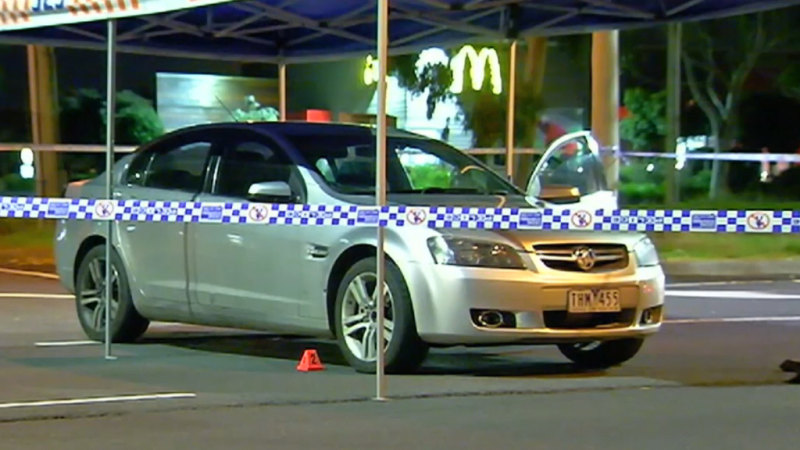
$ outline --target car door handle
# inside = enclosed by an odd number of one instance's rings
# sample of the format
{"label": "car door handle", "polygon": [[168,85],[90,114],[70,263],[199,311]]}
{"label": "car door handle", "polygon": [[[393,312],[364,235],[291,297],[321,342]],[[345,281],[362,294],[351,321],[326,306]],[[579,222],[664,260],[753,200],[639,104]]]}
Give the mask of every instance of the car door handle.
{"label": "car door handle", "polygon": [[130,233],[135,231],[137,227],[135,224],[130,224],[125,227],[126,231]]}

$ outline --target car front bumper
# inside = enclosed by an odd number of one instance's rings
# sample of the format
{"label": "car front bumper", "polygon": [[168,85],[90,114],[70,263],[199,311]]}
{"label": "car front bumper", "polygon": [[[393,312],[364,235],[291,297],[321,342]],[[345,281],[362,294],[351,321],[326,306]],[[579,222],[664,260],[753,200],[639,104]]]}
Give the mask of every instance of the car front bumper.
{"label": "car front bumper", "polygon": [[[663,315],[664,287],[664,274],[659,266],[638,268],[632,265],[624,270],[606,274],[592,274],[547,270],[539,271],[462,267],[419,263],[410,265],[405,272],[413,301],[418,334],[423,340],[433,345],[483,345],[525,343],[546,344],[645,337],[658,331]],[[567,292],[573,289],[619,289],[621,313],[567,314]],[[477,311],[501,311],[511,323],[497,328],[481,326],[475,318]]]}

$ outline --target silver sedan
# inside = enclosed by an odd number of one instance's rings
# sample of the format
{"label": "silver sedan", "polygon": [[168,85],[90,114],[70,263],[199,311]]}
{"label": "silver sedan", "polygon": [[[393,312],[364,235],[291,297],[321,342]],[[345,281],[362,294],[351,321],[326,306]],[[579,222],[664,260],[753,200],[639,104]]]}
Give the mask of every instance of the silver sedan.
{"label": "silver sedan", "polygon": [[[386,229],[387,262],[385,324],[386,370],[410,371],[422,364],[430,346],[516,344],[556,344],[563,354],[579,365],[601,367],[622,363],[637,354],[645,338],[660,329],[665,280],[652,242],[640,234],[508,230],[504,231],[395,227]],[[171,321],[336,338],[347,361],[358,371],[374,371],[376,358],[376,234],[373,226],[307,226],[115,221],[112,261],[111,335],[116,342],[133,341],[145,332],[150,321]],[[145,146],[116,164],[113,191],[116,199],[210,202],[253,202],[342,206],[374,204],[375,150],[372,128],[339,124],[265,123],[204,125],[175,132]],[[389,202],[401,205],[437,205],[532,208],[531,199],[475,159],[440,142],[396,130],[388,138],[387,177]],[[57,270],[65,287],[76,294],[78,320],[90,339],[102,339],[104,333],[105,225],[97,221],[60,221],[56,234]],[[103,177],[69,185],[67,196],[100,199],[105,191]]]}

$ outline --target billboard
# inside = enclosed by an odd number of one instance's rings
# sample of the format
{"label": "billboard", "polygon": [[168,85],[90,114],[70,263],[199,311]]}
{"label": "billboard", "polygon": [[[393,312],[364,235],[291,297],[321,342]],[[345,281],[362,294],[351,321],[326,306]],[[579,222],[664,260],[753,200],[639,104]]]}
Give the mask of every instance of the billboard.
{"label": "billboard", "polygon": [[215,75],[159,72],[156,76],[157,94],[157,110],[167,131],[192,125],[240,120],[278,120],[277,111],[279,100],[278,81],[274,79]]}

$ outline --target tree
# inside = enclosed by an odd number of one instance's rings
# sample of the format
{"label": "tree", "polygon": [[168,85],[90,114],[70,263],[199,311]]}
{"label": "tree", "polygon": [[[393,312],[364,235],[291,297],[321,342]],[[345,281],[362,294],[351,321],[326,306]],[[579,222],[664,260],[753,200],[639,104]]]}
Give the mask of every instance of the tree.
{"label": "tree", "polygon": [[103,144],[105,133],[102,112],[104,105],[104,98],[96,89],[79,89],[61,98],[60,113],[61,137],[63,142],[74,144]]}
{"label": "tree", "polygon": [[[62,141],[74,144],[101,144],[105,142],[106,124],[105,97],[94,89],[79,89],[62,98],[61,105],[61,129]],[[163,134],[164,127],[151,102],[131,91],[127,90],[117,93],[115,135],[117,144],[126,145],[137,145],[145,143]]]}
{"label": "tree", "polygon": [[[165,130],[162,122],[154,108],[152,102],[129,90],[117,93],[116,130],[116,141],[121,144],[130,145],[139,145],[150,141],[162,135]],[[104,130],[105,130],[106,120],[105,108],[103,108],[102,114]],[[105,138],[105,132],[102,137]]]}
{"label": "tree", "polygon": [[631,115],[621,121],[620,130],[622,138],[628,141],[638,150],[651,150],[656,147],[660,147],[665,136],[666,118],[666,92],[662,90],[657,92],[650,92],[642,88],[631,88],[625,90],[623,102]]}
{"label": "tree", "polygon": [[800,100],[800,65],[796,64],[792,64],[782,71],[778,79],[778,83],[782,93],[788,97],[798,100]]}
{"label": "tree", "polygon": [[[450,89],[453,81],[453,74],[449,67],[442,63],[418,64],[418,55],[404,55],[389,59],[389,73],[397,77],[401,86],[418,95],[425,95],[428,108],[428,117],[432,116],[438,103],[455,98],[464,111],[464,124],[475,136],[474,144],[483,147],[495,147],[505,145],[508,91],[504,89],[499,95],[490,92],[490,83],[484,83],[484,87],[477,92],[466,88],[460,94],[453,94]],[[525,40],[525,46],[521,47],[519,58],[522,62],[517,78],[515,118],[515,147],[531,147],[535,144],[540,114],[543,107],[542,96],[542,87],[547,51],[547,37],[534,37]],[[533,155],[518,155],[514,180],[519,185],[525,185],[533,165]],[[507,48],[497,48],[503,78],[508,81],[509,52]],[[447,51],[449,57],[454,56],[452,51]],[[470,79],[463,81],[468,86]]]}
{"label": "tree", "polygon": [[[78,89],[61,98],[60,120],[62,141],[71,144],[104,144],[106,137],[106,98],[94,89]],[[164,133],[163,125],[151,102],[131,91],[125,90],[117,94],[115,134],[117,145],[139,145],[150,141]],[[62,164],[71,180],[94,176],[103,167],[104,155],[96,154],[65,154]]]}
{"label": "tree", "polygon": [[[716,153],[733,147],[739,137],[739,111],[748,79],[762,56],[780,46],[792,37],[796,14],[792,9],[772,12],[741,16],[728,19],[686,24],[684,28],[684,45],[682,51],[682,59],[690,92],[705,116],[714,142],[713,147]],[[719,161],[713,161],[710,197],[715,199],[720,195],[725,177]]]}

